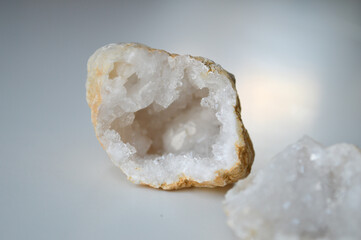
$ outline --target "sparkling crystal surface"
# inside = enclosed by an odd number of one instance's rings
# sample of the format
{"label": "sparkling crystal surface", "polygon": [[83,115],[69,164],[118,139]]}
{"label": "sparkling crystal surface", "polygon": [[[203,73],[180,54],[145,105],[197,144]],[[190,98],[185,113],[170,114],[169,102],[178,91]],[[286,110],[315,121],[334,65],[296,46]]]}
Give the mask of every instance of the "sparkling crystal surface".
{"label": "sparkling crystal surface", "polygon": [[245,239],[361,239],[361,215],[360,211],[361,201],[361,150],[351,144],[338,144],[327,148],[308,137],[304,137],[273,158],[267,165],[258,171],[251,174],[249,178],[240,181],[226,194],[225,207],[229,224],[239,238]]}

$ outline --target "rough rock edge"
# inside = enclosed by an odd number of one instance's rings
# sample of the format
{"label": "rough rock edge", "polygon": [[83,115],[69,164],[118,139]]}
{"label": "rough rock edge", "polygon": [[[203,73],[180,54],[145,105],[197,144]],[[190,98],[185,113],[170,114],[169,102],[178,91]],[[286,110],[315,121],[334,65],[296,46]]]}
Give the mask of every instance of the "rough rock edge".
{"label": "rough rock edge", "polygon": [[[207,187],[211,188],[216,187],[221,187],[239,180],[248,176],[251,170],[255,155],[253,145],[248,133],[243,124],[240,113],[241,109],[240,103],[236,87],[236,81],[234,75],[226,71],[219,65],[208,59],[202,57],[187,55],[190,57],[201,62],[209,68],[208,73],[218,73],[226,76],[232,84],[233,89],[236,91],[237,99],[236,107],[234,106],[235,113],[237,117],[237,125],[239,138],[235,145],[239,161],[235,165],[229,169],[221,169],[216,171],[216,177],[211,181],[198,182],[191,178],[183,174],[183,175],[179,177],[178,181],[170,184],[164,183],[159,186],[155,186],[148,183],[142,182],[139,184],[166,190],[174,190],[192,187]],[[91,109],[91,117],[94,128],[96,130],[98,109],[102,101],[101,92],[100,94],[101,88],[103,82],[101,77],[103,74],[103,69],[96,69],[96,73],[94,77],[90,72],[91,69],[88,68],[88,77],[86,87],[86,97],[88,104]],[[146,49],[151,52],[158,51],[166,54],[174,58],[180,54],[173,54],[163,50],[151,48],[145,45],[134,43],[126,43],[123,47],[134,47]],[[96,134],[98,139],[104,150],[106,149],[101,142],[98,135]],[[134,183],[130,177],[127,178]]]}

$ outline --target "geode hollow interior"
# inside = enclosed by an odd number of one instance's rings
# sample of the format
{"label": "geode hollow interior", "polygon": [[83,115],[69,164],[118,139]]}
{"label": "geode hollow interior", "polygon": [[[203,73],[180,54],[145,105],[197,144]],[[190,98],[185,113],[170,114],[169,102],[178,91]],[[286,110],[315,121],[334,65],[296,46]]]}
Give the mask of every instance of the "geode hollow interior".
{"label": "geode hollow interior", "polygon": [[248,175],[254,158],[254,153],[251,141],[240,117],[240,106],[236,90],[234,77],[210,60],[199,57],[171,54],[162,50],[153,49],[141,44],[131,43],[109,44],[97,50],[88,60],[87,101],[91,109],[92,120],[97,137],[111,159],[128,177],[132,182],[164,189],[176,189],[194,186],[210,187],[226,185]]}

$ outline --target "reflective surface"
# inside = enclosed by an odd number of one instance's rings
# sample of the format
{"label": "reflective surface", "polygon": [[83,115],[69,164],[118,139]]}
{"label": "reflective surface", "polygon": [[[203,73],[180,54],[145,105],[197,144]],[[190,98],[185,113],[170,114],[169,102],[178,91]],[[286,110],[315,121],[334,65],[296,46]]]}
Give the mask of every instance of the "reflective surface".
{"label": "reflective surface", "polygon": [[254,143],[256,154],[255,170],[284,147],[306,134],[327,145],[340,142],[348,142],[361,146],[361,93],[361,4],[357,1],[313,1],[307,2],[279,1],[271,3],[267,1],[201,2],[186,1],[102,2],[8,1],[0,6],[0,69],[2,74],[0,92],[1,122],[0,149],[0,239],[150,239],[235,239],[227,224],[221,204],[227,189],[196,189],[168,192],[132,185],[111,163],[95,138],[90,119],[90,111],[85,100],[86,60],[97,48],[111,42],[138,42],[173,52],[204,56],[214,60],[236,76],[242,107],[242,117]]}

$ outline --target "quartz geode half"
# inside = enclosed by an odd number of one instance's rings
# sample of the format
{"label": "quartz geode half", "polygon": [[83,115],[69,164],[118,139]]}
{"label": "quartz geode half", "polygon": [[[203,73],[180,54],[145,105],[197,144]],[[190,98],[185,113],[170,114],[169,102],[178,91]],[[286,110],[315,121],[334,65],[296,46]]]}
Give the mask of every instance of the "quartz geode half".
{"label": "quartz geode half", "polygon": [[341,240],[361,240],[361,151],[356,146],[348,144],[339,144],[326,148],[308,137],[305,137],[291,145],[275,157],[261,169],[252,173],[247,179],[239,181],[226,195],[225,207],[228,217],[228,223],[240,239],[266,240],[270,239],[281,240],[291,239],[304,240]]}
{"label": "quartz geode half", "polygon": [[129,180],[136,183],[164,189],[176,189],[193,186],[206,187],[223,186],[245,177],[249,174],[254,157],[254,153],[251,141],[240,117],[240,106],[235,86],[235,77],[215,63],[205,58],[173,54],[134,43],[110,44],[97,50],[88,60],[87,101],[91,109],[91,116],[97,137],[112,161],[127,175]]}

